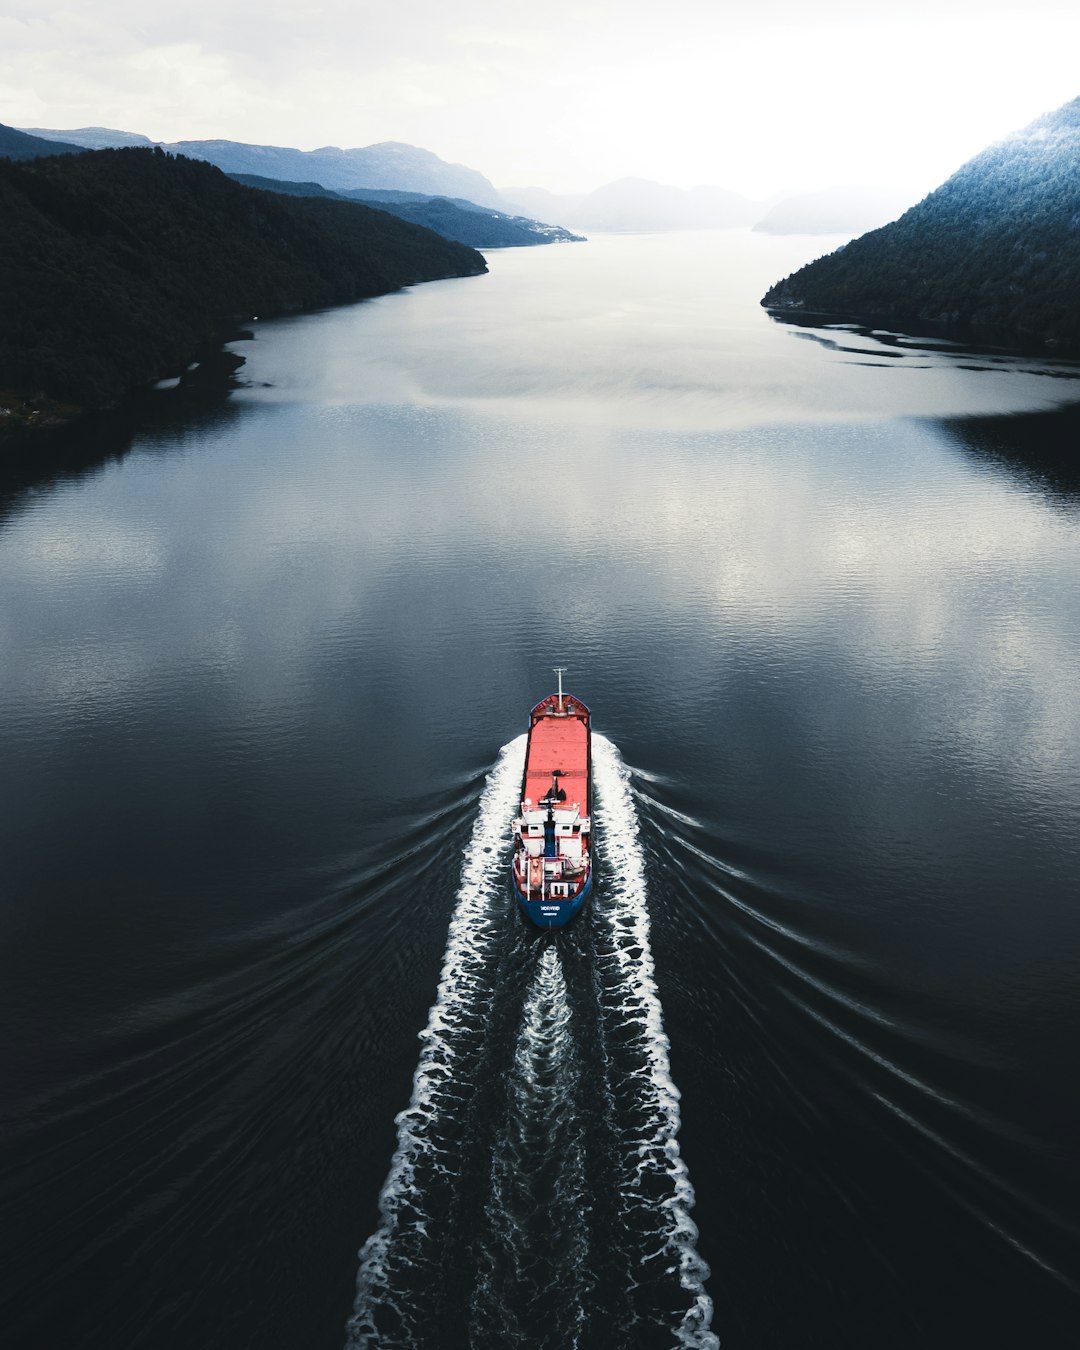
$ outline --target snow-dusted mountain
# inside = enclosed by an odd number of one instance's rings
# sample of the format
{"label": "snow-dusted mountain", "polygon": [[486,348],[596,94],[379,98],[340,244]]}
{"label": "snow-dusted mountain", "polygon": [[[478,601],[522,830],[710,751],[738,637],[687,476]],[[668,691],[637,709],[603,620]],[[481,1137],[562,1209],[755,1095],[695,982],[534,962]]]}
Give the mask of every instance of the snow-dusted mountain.
{"label": "snow-dusted mountain", "polygon": [[983,150],[897,220],[864,234],[772,286],[760,302],[769,310],[839,317],[920,332],[928,327],[961,337],[1073,353],[1080,350],[1080,104],[1079,97]]}

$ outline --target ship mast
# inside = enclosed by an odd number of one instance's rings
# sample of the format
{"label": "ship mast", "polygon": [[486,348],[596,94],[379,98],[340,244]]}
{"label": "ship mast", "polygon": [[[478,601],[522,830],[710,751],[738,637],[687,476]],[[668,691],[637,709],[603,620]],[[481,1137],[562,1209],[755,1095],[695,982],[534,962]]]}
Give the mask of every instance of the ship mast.
{"label": "ship mast", "polygon": [[558,710],[560,714],[564,712],[563,699],[562,677],[568,668],[561,666],[553,668],[558,678]]}

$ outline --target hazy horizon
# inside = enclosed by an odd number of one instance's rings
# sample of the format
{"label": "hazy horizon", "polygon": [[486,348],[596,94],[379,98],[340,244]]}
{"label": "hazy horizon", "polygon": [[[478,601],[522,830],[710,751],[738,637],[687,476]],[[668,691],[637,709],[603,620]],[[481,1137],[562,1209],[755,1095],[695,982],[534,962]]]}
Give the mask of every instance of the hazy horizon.
{"label": "hazy horizon", "polygon": [[149,12],[133,0],[104,0],[88,14],[42,0],[13,0],[0,22],[0,77],[6,92],[0,122],[57,129],[104,125],[164,141],[218,139],[309,149],[403,141],[479,170],[501,188],[531,186],[582,193],[623,177],[642,177],[685,188],[710,183],[759,199],[841,184],[871,184],[923,195],[988,144],[1080,93],[1072,55],[1080,39],[1080,16],[1058,0],[1036,0],[1021,17],[1003,0],[977,6],[958,0],[913,0],[886,17],[850,0],[823,0],[812,13],[790,0],[718,8],[677,0],[658,16],[639,0],[574,5],[555,0],[541,12],[518,1],[461,0],[449,17],[429,0],[406,0],[392,13],[325,0],[306,10],[290,0],[239,0],[228,6],[193,0],[178,11]]}

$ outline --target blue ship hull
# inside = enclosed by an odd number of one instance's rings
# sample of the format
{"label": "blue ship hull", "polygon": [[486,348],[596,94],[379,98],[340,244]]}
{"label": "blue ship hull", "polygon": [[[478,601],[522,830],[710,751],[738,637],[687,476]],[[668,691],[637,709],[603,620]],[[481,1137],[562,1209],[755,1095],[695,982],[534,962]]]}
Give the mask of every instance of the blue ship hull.
{"label": "blue ship hull", "polygon": [[553,928],[566,926],[582,909],[591,892],[593,879],[591,871],[580,893],[571,899],[546,899],[542,901],[527,898],[522,892],[514,879],[513,885],[515,896],[521,909],[528,920],[537,928]]}

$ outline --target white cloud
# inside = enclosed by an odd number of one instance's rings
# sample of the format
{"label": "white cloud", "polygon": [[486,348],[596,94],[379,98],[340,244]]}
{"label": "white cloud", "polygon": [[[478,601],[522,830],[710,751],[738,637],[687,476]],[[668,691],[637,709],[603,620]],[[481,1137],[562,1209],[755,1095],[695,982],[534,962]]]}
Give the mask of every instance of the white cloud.
{"label": "white cloud", "polygon": [[518,0],[461,0],[450,9],[431,0],[403,0],[397,5],[320,0],[308,7],[285,0],[195,0],[153,9],[133,0],[101,0],[92,10],[13,0],[0,23],[0,119],[16,125],[111,124],[166,140],[217,136],[311,147],[404,139],[480,169],[497,182],[584,189],[631,173],[678,183],[716,182],[754,195],[833,182],[876,180],[926,191],[987,143],[1080,92],[1073,55],[1080,46],[1080,15],[1059,0],[1036,0],[1020,15],[1010,3],[914,0],[888,12],[849,0],[823,0],[811,10],[790,0],[761,0],[752,7],[675,0],[661,8],[644,0],[552,1],[542,9]]}

